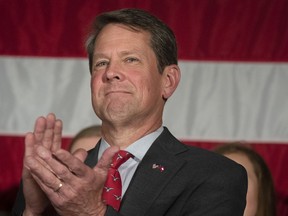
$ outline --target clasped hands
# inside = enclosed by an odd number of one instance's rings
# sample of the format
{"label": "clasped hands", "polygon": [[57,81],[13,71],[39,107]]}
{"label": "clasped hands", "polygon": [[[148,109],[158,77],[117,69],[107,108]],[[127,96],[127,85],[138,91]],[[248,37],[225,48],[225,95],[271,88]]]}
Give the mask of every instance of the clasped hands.
{"label": "clasped hands", "polygon": [[73,155],[61,148],[62,130],[62,121],[56,118],[55,114],[51,113],[44,117],[39,117],[35,123],[34,132],[27,133],[25,140],[24,166],[22,175],[23,189],[26,205],[23,215],[43,215],[47,208],[53,207],[59,215],[104,215],[106,210],[106,206],[102,201],[102,191],[112,159],[113,155],[119,150],[118,147],[111,147],[106,150],[94,168],[91,168],[84,164],[84,161],[87,156],[87,152],[82,149],[76,151]]}

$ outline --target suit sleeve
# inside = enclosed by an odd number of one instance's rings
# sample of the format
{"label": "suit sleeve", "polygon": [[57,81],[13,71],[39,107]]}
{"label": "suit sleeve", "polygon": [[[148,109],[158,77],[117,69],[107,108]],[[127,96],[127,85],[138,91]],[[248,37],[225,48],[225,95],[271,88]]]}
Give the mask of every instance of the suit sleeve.
{"label": "suit sleeve", "polygon": [[23,214],[25,207],[25,201],[23,193],[23,186],[21,181],[18,193],[12,209],[11,215],[16,216],[21,216]]}

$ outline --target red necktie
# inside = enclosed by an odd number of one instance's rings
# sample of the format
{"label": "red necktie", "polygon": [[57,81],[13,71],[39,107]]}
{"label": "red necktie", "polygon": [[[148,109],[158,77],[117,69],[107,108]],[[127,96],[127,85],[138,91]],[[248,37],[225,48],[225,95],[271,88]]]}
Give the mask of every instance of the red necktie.
{"label": "red necktie", "polygon": [[120,206],[122,190],[122,184],[120,175],[118,169],[120,165],[127,161],[129,158],[133,156],[133,155],[128,152],[121,150],[119,152],[114,155],[111,166],[108,171],[108,175],[103,189],[102,196],[103,201],[108,205],[112,206],[116,211],[118,211]]}

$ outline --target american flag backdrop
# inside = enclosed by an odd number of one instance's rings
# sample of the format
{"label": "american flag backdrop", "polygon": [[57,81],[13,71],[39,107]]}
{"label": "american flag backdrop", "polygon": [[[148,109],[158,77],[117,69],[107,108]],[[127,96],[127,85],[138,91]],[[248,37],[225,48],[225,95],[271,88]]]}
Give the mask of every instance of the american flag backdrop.
{"label": "american flag backdrop", "polygon": [[222,143],[241,140],[251,144],[265,159],[273,175],[277,194],[279,215],[288,215],[288,176],[286,168],[288,159],[288,0],[200,0],[94,0],[14,0],[8,1],[0,0],[0,174],[0,209],[9,209],[20,180],[24,147],[23,140],[25,133],[33,129],[35,118],[53,112],[64,121],[63,144],[66,148],[71,137],[83,127],[101,123],[93,112],[90,97],[90,77],[84,43],[90,23],[97,14],[105,11],[129,7],[146,9],[164,21],[174,30],[179,46],[179,64],[182,74],[180,85],[165,107],[164,123],[174,135],[188,144],[210,149],[214,146]]}

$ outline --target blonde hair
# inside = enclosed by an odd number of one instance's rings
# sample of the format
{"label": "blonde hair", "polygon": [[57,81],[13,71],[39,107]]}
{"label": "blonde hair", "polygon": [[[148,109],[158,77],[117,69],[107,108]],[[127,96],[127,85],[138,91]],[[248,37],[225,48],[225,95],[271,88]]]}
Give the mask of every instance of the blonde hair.
{"label": "blonde hair", "polygon": [[73,146],[76,142],[77,141],[82,138],[86,138],[93,137],[98,136],[96,137],[101,137],[101,126],[99,125],[94,125],[87,127],[78,132],[71,141],[69,148],[69,150],[70,152]]}
{"label": "blonde hair", "polygon": [[228,143],[214,149],[215,152],[222,155],[230,153],[238,153],[246,155],[251,162],[258,181],[258,206],[257,211],[255,216],[276,216],[276,199],[274,185],[272,176],[268,167],[263,158],[255,151],[248,144],[240,142],[233,143]]}

